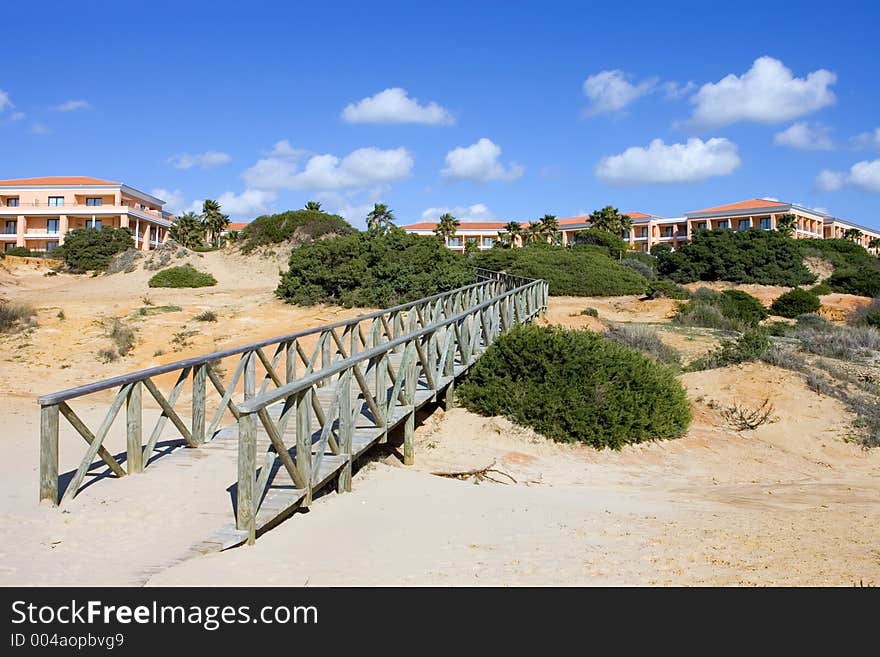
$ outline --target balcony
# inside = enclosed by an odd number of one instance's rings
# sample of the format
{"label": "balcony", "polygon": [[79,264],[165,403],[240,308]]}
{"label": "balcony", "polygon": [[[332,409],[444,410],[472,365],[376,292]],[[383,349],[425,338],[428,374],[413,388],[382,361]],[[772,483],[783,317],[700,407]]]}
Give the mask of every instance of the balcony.
{"label": "balcony", "polygon": [[60,205],[43,202],[31,201],[33,202],[21,202],[16,206],[0,206],[0,215],[58,215],[62,214],[71,215],[121,214],[128,213],[135,217],[139,216],[151,220],[155,220],[159,223],[170,224],[170,213],[159,210],[140,208],[128,204],[114,205],[109,204],[97,205],[91,205],[80,203],[67,203]]}

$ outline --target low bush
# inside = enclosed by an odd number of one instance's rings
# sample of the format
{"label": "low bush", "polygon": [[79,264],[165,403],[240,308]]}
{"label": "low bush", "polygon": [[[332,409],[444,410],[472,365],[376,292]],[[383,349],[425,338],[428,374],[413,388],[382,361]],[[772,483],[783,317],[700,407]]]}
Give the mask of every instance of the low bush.
{"label": "low bush", "polygon": [[860,307],[853,313],[852,322],[858,324],[863,324],[880,328],[880,297],[875,297],[870,304]]}
{"label": "low bush", "polygon": [[726,340],[722,342],[721,347],[692,362],[687,368],[691,371],[697,371],[722,367],[749,361],[762,359],[772,347],[766,332],[761,329],[753,328],[746,331],[734,341]]}
{"label": "low bush", "polygon": [[218,318],[215,312],[210,310],[206,310],[201,313],[197,314],[193,319],[197,321],[206,322],[217,322]]}
{"label": "low bush", "polygon": [[598,318],[599,314],[597,309],[592,307],[588,307],[581,311],[581,315],[584,315],[593,317]]}
{"label": "low bush", "polygon": [[72,230],[65,237],[64,244],[58,247],[53,253],[63,259],[68,269],[75,273],[82,273],[88,271],[106,271],[114,255],[134,247],[134,241],[128,228],[110,228],[104,229],[86,228]]}
{"label": "low bush", "polygon": [[487,415],[502,415],[523,426],[528,426],[553,439],[566,442],[583,442],[598,448],[619,448],[625,444],[680,436],[687,430],[691,417],[685,391],[672,370],[637,352],[610,341],[595,333],[528,324],[517,327],[497,339],[473,366],[458,391],[459,400],[470,410]]}
{"label": "low bush", "polygon": [[880,330],[872,326],[863,325],[859,326],[844,326],[838,327],[831,325],[821,328],[799,325],[795,329],[794,336],[799,340],[804,351],[827,357],[846,360],[870,355],[874,352],[880,351]]}
{"label": "low bush", "polygon": [[726,330],[742,330],[749,327],[755,327],[768,316],[767,311],[758,299],[744,292],[737,290],[726,290],[722,292],[716,292],[706,288],[699,288],[688,303],[681,304],[673,321],[678,324]]}
{"label": "low bush", "polygon": [[817,277],[805,267],[797,241],[776,231],[750,229],[745,231],[719,230],[700,230],[693,234],[691,241],[682,245],[675,251],[661,251],[657,256],[657,273],[679,283],[722,280],[735,282],[795,286],[813,283]]}
{"label": "low bush", "polygon": [[8,333],[20,330],[33,325],[33,319],[36,314],[35,309],[28,304],[9,302],[0,298],[0,333]]}
{"label": "low bush", "polygon": [[862,296],[872,297],[880,295],[880,270],[862,268],[847,267],[836,270],[826,281],[832,291]]}
{"label": "low bush", "polygon": [[872,255],[862,246],[847,239],[810,239],[808,240],[798,240],[799,246],[804,254],[818,256],[830,261],[834,267],[834,273],[825,281],[830,291],[873,297],[880,294],[880,258]]}
{"label": "low bush", "polygon": [[770,308],[771,314],[788,318],[794,318],[801,314],[816,313],[821,307],[821,302],[817,294],[811,291],[800,288],[795,288],[775,298]]}
{"label": "low bush", "polygon": [[678,351],[662,342],[655,329],[647,326],[635,324],[613,324],[606,333],[605,337],[624,346],[637,350],[665,364],[677,367],[681,366],[681,358]]}
{"label": "low bush", "polygon": [[790,334],[794,330],[794,326],[788,323],[781,321],[774,321],[762,325],[762,328],[766,331],[768,335],[778,337],[784,337]]}
{"label": "low bush", "polygon": [[691,294],[688,289],[673,282],[664,280],[652,280],[648,286],[648,297],[652,299],[661,298],[666,298],[680,300],[686,300],[690,298]]}
{"label": "low bush", "polygon": [[28,249],[24,247],[20,247],[16,246],[5,250],[4,255],[12,256],[27,257],[34,257],[35,254]]}
{"label": "low bush", "polygon": [[818,296],[826,295],[832,293],[833,291],[830,286],[827,282],[824,281],[808,289],[809,291]]}
{"label": "low bush", "polygon": [[627,245],[625,240],[618,235],[610,232],[592,228],[575,233],[573,244],[579,246],[595,246],[600,247],[606,251],[608,256],[614,259],[621,259],[627,250]]}
{"label": "low bush", "polygon": [[814,313],[809,313],[796,316],[796,329],[813,329],[826,331],[830,331],[834,328],[833,324],[823,317]]}
{"label": "low bush", "polygon": [[655,277],[654,269],[650,265],[634,258],[628,257],[621,261],[622,265],[629,268],[645,277],[646,279],[651,280]]}
{"label": "low bush", "polygon": [[107,335],[114,344],[119,355],[123,357],[130,353],[134,346],[135,342],[135,334],[133,330],[117,318],[113,318],[107,327]]}
{"label": "low bush", "polygon": [[[292,250],[288,271],[283,274],[275,295],[288,302],[303,305],[331,303],[352,307],[387,307],[414,300],[475,282],[476,277],[467,260],[446,247],[441,238],[412,235],[398,228],[385,233],[361,233],[319,240]],[[521,251],[525,249],[493,249],[499,252]]]}
{"label": "low bush", "polygon": [[242,252],[247,253],[260,246],[291,241],[295,243],[308,243],[320,237],[331,235],[350,235],[357,231],[340,216],[319,211],[302,209],[257,217],[239,232],[235,241],[240,245]]}
{"label": "low bush", "polygon": [[540,243],[534,243],[523,248],[509,249],[493,249],[481,252],[471,260],[476,266],[530,278],[539,278],[548,281],[550,295],[591,296],[616,296],[642,294],[646,291],[648,282],[645,277],[613,260],[603,250],[595,246],[575,246],[567,248]]}
{"label": "low bush", "polygon": [[193,288],[213,286],[218,282],[212,274],[201,272],[189,265],[184,265],[165,269],[154,275],[148,282],[149,287],[154,288]]}

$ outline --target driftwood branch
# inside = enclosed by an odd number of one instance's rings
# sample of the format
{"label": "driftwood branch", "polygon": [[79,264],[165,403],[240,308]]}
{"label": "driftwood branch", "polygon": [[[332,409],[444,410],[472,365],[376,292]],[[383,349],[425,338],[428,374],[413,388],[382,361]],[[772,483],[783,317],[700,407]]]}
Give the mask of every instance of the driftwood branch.
{"label": "driftwood branch", "polygon": [[492,473],[508,478],[512,483],[517,483],[516,479],[507,473],[494,467],[497,461],[493,460],[493,462],[485,467],[471,470],[450,472],[436,471],[431,473],[432,475],[463,480],[469,479],[471,477],[475,477],[477,481],[481,481],[485,479],[496,483],[507,484],[508,482],[497,479],[492,476]]}

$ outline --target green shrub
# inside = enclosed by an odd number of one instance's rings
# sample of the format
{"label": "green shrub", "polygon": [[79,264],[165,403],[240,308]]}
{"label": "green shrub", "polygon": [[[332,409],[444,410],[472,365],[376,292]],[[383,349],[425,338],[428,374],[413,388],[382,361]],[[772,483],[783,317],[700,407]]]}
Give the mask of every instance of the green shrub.
{"label": "green shrub", "polygon": [[818,296],[811,291],[805,290],[801,288],[795,288],[775,298],[770,308],[771,314],[788,318],[794,318],[801,314],[812,313],[816,313],[821,307],[821,302]]}
{"label": "green shrub", "polygon": [[662,342],[655,329],[647,326],[635,324],[613,324],[605,334],[606,338],[622,345],[641,352],[665,364],[677,367],[681,366],[681,358],[678,351]]}
{"label": "green shrub", "polygon": [[855,312],[854,319],[856,323],[880,328],[880,297],[875,297],[869,305],[860,308]]}
{"label": "green shrub", "polygon": [[588,307],[581,311],[581,315],[584,315],[593,317],[598,318],[599,314],[597,309],[592,307]]}
{"label": "green shrub", "polygon": [[766,331],[768,335],[776,337],[784,337],[790,334],[795,329],[791,324],[781,321],[774,321],[763,325],[762,328]]}
{"label": "green shrub", "polygon": [[217,322],[218,318],[215,312],[210,310],[206,310],[196,315],[193,319],[197,321],[206,322]]}
{"label": "green shrub", "polygon": [[807,240],[798,240],[799,246],[804,254],[824,258],[834,265],[834,273],[825,281],[829,291],[839,292],[872,297],[880,293],[880,258],[872,255],[862,246],[847,239],[811,239]]}
{"label": "green shrub", "polygon": [[744,362],[762,359],[767,353],[771,345],[766,332],[758,328],[753,328],[746,331],[734,341],[726,340],[722,342],[721,347],[694,361],[687,367],[691,371],[697,371],[727,366]]}
{"label": "green shrub", "polygon": [[65,237],[64,244],[57,248],[54,253],[60,256],[71,271],[75,273],[82,273],[88,271],[105,271],[114,255],[134,247],[134,241],[128,228],[109,228],[105,229],[85,228],[72,230]]}
{"label": "green shrub", "polygon": [[745,231],[717,230],[702,230],[694,233],[691,241],[682,245],[674,252],[661,251],[658,255],[657,273],[679,283],[724,280],[733,282],[796,286],[814,282],[816,278],[803,264],[803,256],[796,241],[777,232],[750,229]]}
{"label": "green shrub", "polygon": [[171,288],[193,288],[213,286],[218,282],[212,274],[200,272],[188,264],[183,266],[173,267],[160,271],[151,278],[148,283],[149,287],[154,288],[162,287]]}
{"label": "green shrub", "polygon": [[475,274],[464,257],[446,248],[441,238],[412,235],[400,229],[394,229],[385,234],[361,233],[319,240],[292,250],[288,270],[282,276],[275,294],[287,302],[305,305],[332,303],[352,307],[387,307],[411,301],[475,282]]}
{"label": "green shrub", "polygon": [[880,294],[880,270],[861,268],[847,267],[836,270],[827,280],[828,285],[833,291],[862,296],[872,297]]}
{"label": "green shrub", "polygon": [[621,261],[622,265],[629,268],[645,277],[649,281],[655,278],[655,274],[653,269],[650,265],[643,262],[638,259],[628,257]]}
{"label": "green shrub", "polygon": [[618,235],[610,232],[593,228],[577,232],[575,235],[573,244],[577,246],[595,246],[600,247],[606,251],[607,255],[614,259],[621,259],[627,250],[627,245],[625,240]]}
{"label": "green shrub", "polygon": [[833,329],[833,324],[823,317],[814,313],[809,313],[796,316],[796,329],[816,329],[818,330],[829,331]]}
{"label": "green shrub", "polygon": [[34,255],[30,250],[24,247],[15,246],[4,251],[4,255],[12,256],[29,257],[33,257]]}
{"label": "green shrub", "polygon": [[827,282],[823,281],[824,282],[819,283],[808,290],[818,296],[826,295],[832,293],[833,291],[830,286]]}
{"label": "green shrub", "polygon": [[302,209],[257,217],[238,233],[236,240],[243,252],[247,253],[260,246],[291,241],[299,243],[307,243],[326,235],[349,235],[357,231],[340,216],[319,211]]}
{"label": "green shrub", "polygon": [[661,298],[666,298],[680,300],[686,300],[691,297],[691,293],[685,288],[673,282],[664,280],[652,280],[648,286],[648,297],[652,299]]}
{"label": "green shrub", "polygon": [[866,325],[838,327],[830,324],[824,327],[815,327],[798,324],[795,331],[795,337],[800,340],[802,349],[811,353],[828,357],[849,360],[862,356],[867,356],[874,352],[880,351],[880,330],[872,326]]}
{"label": "green shrub", "polygon": [[459,400],[470,410],[487,415],[502,415],[558,441],[586,443],[598,448],[619,448],[625,444],[680,436],[686,431],[691,419],[686,393],[672,370],[639,353],[608,340],[595,333],[528,324],[517,327],[494,342],[471,369],[458,391]]}
{"label": "green shrub", "polygon": [[574,246],[569,248],[536,243],[523,248],[486,250],[474,257],[472,261],[476,266],[530,278],[538,278],[548,281],[550,295],[591,296],[618,296],[644,293],[647,287],[647,281],[644,277],[609,257],[601,248],[594,246]]}
{"label": "green shrub", "polygon": [[758,299],[744,292],[737,290],[726,290],[719,293],[706,288],[699,288],[688,303],[680,305],[678,312],[673,321],[682,325],[731,330],[740,330],[756,326],[769,315],[767,311]]}

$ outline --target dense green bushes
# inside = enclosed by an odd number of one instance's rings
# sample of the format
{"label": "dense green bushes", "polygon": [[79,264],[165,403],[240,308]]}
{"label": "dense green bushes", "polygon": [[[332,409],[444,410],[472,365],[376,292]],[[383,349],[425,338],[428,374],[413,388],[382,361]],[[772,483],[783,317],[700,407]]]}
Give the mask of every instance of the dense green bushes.
{"label": "dense green bushes", "polygon": [[75,273],[81,273],[87,271],[105,271],[114,255],[134,247],[134,241],[128,228],[102,229],[86,228],[73,230],[65,236],[64,244],[57,248],[53,253],[63,259],[69,270]]}
{"label": "dense green bushes", "polygon": [[858,324],[864,324],[878,328],[880,328],[880,297],[876,297],[866,306],[858,308],[854,315],[854,321]]}
{"label": "dense green bushes", "polygon": [[747,330],[735,340],[726,340],[721,342],[721,347],[692,362],[687,368],[691,371],[697,371],[717,368],[760,359],[769,351],[771,345],[766,331],[760,328],[752,328]]}
{"label": "dense green bushes", "polygon": [[648,295],[651,299],[660,298],[666,298],[680,300],[686,300],[690,298],[691,294],[688,289],[670,281],[654,280],[648,284]]}
{"label": "dense green bushes", "polygon": [[539,278],[548,281],[550,295],[593,296],[613,296],[643,294],[647,287],[647,280],[636,272],[623,266],[608,256],[603,248],[596,246],[582,246],[564,247],[535,243],[523,248],[509,249],[492,249],[476,255],[471,261],[477,266],[535,279]]}
{"label": "dense green bushes", "polygon": [[728,290],[717,292],[707,288],[699,288],[690,301],[679,306],[678,312],[672,320],[678,324],[728,330],[741,330],[756,326],[768,316],[768,312],[757,298],[738,290]]}
{"label": "dense green bushes", "polygon": [[771,314],[789,318],[794,318],[801,314],[817,312],[821,306],[821,302],[817,294],[811,291],[800,288],[795,288],[775,298],[770,308]]}
{"label": "dense green bushes", "polygon": [[811,239],[797,241],[804,256],[822,257],[833,264],[834,272],[825,282],[829,291],[874,297],[880,293],[880,258],[872,255],[860,245],[846,239]]}
{"label": "dense green bushes", "polygon": [[597,246],[602,247],[606,251],[608,255],[614,259],[621,259],[627,250],[627,245],[624,239],[618,235],[610,232],[593,228],[577,232],[574,238],[574,245],[581,246]]}
{"label": "dense green bushes", "polygon": [[33,257],[35,254],[25,247],[16,246],[5,250],[3,253],[4,256],[8,255],[9,256]]}
{"label": "dense green bushes", "polygon": [[275,294],[287,302],[308,305],[320,303],[335,303],[350,307],[387,307],[414,300],[475,282],[475,275],[466,259],[445,247],[442,239],[409,234],[399,228],[385,233],[360,233],[316,241],[293,250],[289,262],[289,269],[282,277]]}
{"label": "dense green bushes", "polygon": [[172,267],[161,271],[154,275],[148,282],[149,287],[154,288],[160,287],[173,288],[193,288],[213,286],[218,282],[212,274],[200,272],[188,264],[184,266]]}
{"label": "dense green bushes", "polygon": [[774,231],[750,229],[746,231],[716,230],[703,230],[695,232],[691,242],[684,244],[674,252],[662,251],[657,254],[657,273],[679,283],[722,280],[736,282],[796,286],[814,282],[816,278],[804,265],[802,253],[794,240]]}
{"label": "dense green bushes", "polygon": [[498,338],[471,369],[458,391],[459,400],[469,409],[487,415],[502,415],[558,441],[582,442],[601,448],[619,448],[625,444],[680,436],[687,430],[691,417],[685,391],[670,369],[637,352],[610,341],[595,333],[532,325],[523,325]]}
{"label": "dense green bushes", "polygon": [[257,217],[238,233],[236,240],[243,252],[247,253],[259,246],[290,241],[309,242],[326,235],[350,235],[356,230],[340,216],[314,210],[304,209]]}
{"label": "dense green bushes", "polygon": [[837,268],[827,280],[827,284],[833,291],[856,295],[872,297],[880,294],[880,270],[875,269],[851,267]]}

